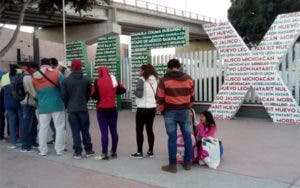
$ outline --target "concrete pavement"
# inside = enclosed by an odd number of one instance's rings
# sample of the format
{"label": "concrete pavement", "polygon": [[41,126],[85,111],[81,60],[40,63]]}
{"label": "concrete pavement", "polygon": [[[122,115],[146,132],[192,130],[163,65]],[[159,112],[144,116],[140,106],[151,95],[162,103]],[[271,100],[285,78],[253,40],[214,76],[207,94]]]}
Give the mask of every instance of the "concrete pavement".
{"label": "concrete pavement", "polygon": [[[52,147],[48,156],[44,157],[37,156],[35,153],[20,153],[19,150],[10,150],[6,149],[6,144],[0,144],[0,187],[28,187],[32,188],[39,187],[66,187],[90,187],[98,186],[129,187],[149,187],[153,186],[164,187],[239,187],[247,188],[262,187],[288,188],[289,187],[300,188],[300,144],[297,142],[300,138],[300,131],[299,126],[275,125],[269,120],[263,119],[240,119],[228,121],[218,121],[218,137],[224,142],[225,152],[220,167],[216,170],[212,170],[205,167],[194,166],[191,171],[184,171],[182,167],[178,166],[180,171],[176,174],[171,174],[160,171],[160,166],[167,163],[167,137],[166,137],[162,118],[158,115],[155,121],[155,133],[156,137],[155,146],[155,157],[151,159],[147,158],[139,160],[129,158],[129,154],[135,152],[136,148],[135,137],[134,113],[127,111],[120,111],[119,116],[118,128],[120,139],[118,154],[118,159],[107,161],[96,161],[92,158],[79,160],[72,159],[71,139],[69,134],[68,145],[69,153],[60,157],[56,157]],[[95,151],[99,153],[99,131],[97,126],[94,112],[91,112],[91,131]],[[147,149],[146,141],[144,151],[145,153]],[[27,177],[21,177],[23,173]],[[31,179],[39,181],[28,181]],[[54,180],[54,185],[50,183]]]}

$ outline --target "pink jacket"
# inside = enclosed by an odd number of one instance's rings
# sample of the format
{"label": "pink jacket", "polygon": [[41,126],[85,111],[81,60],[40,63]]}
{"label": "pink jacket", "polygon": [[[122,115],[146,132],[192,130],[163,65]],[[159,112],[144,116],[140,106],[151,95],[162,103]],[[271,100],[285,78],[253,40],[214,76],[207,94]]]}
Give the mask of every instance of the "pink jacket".
{"label": "pink jacket", "polygon": [[[202,137],[200,138],[209,137],[215,137],[216,130],[216,126],[209,128],[211,129],[204,128],[206,127],[202,124],[200,122],[197,126],[197,130],[198,132],[197,137]],[[199,159],[203,160],[204,159],[208,156],[209,156],[207,151],[205,150],[203,150],[202,146],[199,146],[198,151],[198,153]]]}
{"label": "pink jacket", "polygon": [[205,128],[206,127],[202,124],[200,122],[197,126],[197,128],[198,136],[203,138],[204,137],[215,137],[216,127],[216,126],[209,128],[211,129]]}

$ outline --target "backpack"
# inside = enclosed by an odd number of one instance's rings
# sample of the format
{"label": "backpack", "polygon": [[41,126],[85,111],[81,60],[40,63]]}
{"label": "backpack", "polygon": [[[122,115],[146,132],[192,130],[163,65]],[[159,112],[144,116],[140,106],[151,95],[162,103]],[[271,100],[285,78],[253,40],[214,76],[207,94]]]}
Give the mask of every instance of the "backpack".
{"label": "backpack", "polygon": [[20,101],[24,100],[27,94],[26,90],[25,92],[23,81],[24,75],[23,73],[21,74],[17,74],[15,79],[11,79],[11,83],[10,86],[12,98],[18,101]]}

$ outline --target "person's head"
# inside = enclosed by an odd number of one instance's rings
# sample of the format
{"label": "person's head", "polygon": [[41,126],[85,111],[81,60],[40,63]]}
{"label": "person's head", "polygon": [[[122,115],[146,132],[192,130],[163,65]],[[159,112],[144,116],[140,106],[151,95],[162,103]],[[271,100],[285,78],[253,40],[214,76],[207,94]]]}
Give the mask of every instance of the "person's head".
{"label": "person's head", "polygon": [[215,123],[212,113],[208,111],[203,111],[202,113],[201,111],[200,118],[200,123],[204,124],[206,126],[210,127],[215,126]]}
{"label": "person's head", "polygon": [[71,71],[81,71],[82,69],[82,64],[81,60],[77,59],[73,59],[75,60],[72,60],[71,65]]}
{"label": "person's head", "polygon": [[13,76],[17,74],[17,70],[18,66],[17,64],[10,64],[9,67],[9,73],[12,77]]}
{"label": "person's head", "polygon": [[50,59],[50,64],[52,68],[56,68],[58,65],[58,60],[55,58],[50,58],[49,61]]}
{"label": "person's head", "polygon": [[169,61],[167,65],[167,68],[171,71],[179,71],[181,66],[180,63],[178,59],[173,59],[169,60]]}
{"label": "person's head", "polygon": [[51,66],[51,62],[49,58],[45,58],[41,59],[41,66],[46,65],[47,65]]}
{"label": "person's head", "polygon": [[145,64],[141,66],[139,70],[139,72],[140,76],[144,77],[145,81],[146,79],[147,81],[152,74],[157,80],[158,76],[158,75],[154,67],[150,64]]}

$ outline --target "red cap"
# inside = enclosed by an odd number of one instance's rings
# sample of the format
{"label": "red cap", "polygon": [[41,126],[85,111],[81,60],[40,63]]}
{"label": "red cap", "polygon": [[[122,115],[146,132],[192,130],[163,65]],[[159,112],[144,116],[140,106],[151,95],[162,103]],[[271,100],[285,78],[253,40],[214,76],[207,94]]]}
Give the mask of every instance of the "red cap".
{"label": "red cap", "polygon": [[81,60],[77,59],[73,59],[75,60],[72,60],[71,65],[71,70],[73,71],[77,71],[82,70],[82,64]]}

